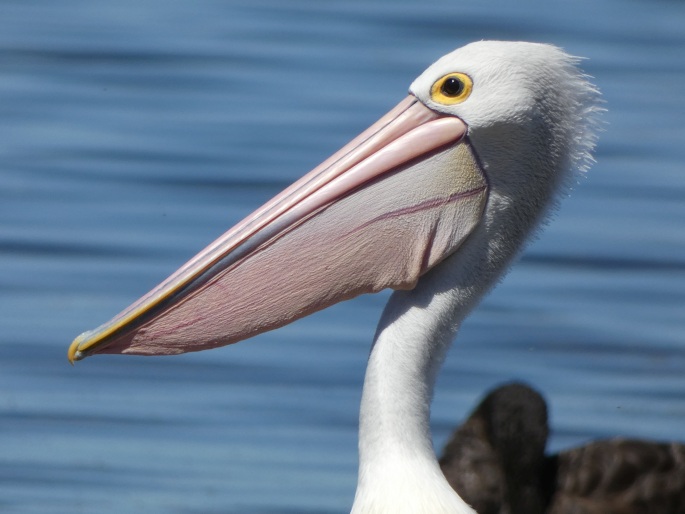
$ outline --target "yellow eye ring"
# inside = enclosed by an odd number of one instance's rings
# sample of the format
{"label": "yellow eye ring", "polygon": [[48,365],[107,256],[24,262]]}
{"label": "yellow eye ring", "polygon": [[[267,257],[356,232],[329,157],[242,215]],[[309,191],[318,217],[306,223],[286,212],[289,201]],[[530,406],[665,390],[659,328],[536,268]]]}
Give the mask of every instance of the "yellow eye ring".
{"label": "yellow eye ring", "polygon": [[461,73],[451,73],[444,76],[435,82],[431,89],[431,99],[436,102],[447,105],[453,105],[463,102],[470,94],[473,88],[473,82],[468,75]]}

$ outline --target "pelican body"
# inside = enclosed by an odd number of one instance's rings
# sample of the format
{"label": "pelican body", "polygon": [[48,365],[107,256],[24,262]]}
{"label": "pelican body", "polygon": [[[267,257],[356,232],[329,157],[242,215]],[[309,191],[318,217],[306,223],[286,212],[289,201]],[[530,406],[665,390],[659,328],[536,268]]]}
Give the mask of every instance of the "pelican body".
{"label": "pelican body", "polygon": [[544,218],[573,171],[584,169],[590,164],[599,94],[577,67],[577,60],[554,46],[530,43],[482,41],[462,47],[435,62],[411,84],[408,97],[347,145],[204,249],[157,287],[107,323],[76,338],[68,351],[71,362],[102,353],[169,355],[227,345],[279,327],[338,302],[387,288],[394,290],[380,320],[371,349],[361,402],[359,439],[360,467],[353,513],[470,514],[474,512],[452,489],[442,474],[433,450],[429,427],[429,413],[434,382],[446,352],[464,318],[506,270],[530,234]]}

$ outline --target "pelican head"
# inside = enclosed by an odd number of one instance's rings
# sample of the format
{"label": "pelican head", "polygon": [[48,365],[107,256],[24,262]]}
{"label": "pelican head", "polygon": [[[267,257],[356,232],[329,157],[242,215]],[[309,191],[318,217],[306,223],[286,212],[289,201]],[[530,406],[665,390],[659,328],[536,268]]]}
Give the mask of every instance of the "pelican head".
{"label": "pelican head", "polygon": [[[578,59],[570,56],[555,46],[523,42],[480,41],[460,48],[444,56],[432,65],[413,82],[409,91],[431,110],[461,119],[468,127],[468,136],[476,151],[490,187],[488,212],[503,206],[493,205],[492,197],[496,196],[527,211],[525,220],[516,220],[524,225],[535,224],[547,211],[563,185],[569,184],[574,171],[584,171],[592,162],[591,152],[594,147],[598,107],[598,92],[577,67]],[[458,82],[464,83],[462,92],[455,96],[446,95],[442,90]]]}
{"label": "pelican head", "polygon": [[360,476],[353,512],[472,513],[448,485],[438,468],[428,432],[429,407],[434,379],[445,352],[464,317],[503,272],[547,212],[570,175],[589,166],[595,138],[593,129],[598,107],[598,93],[577,68],[577,60],[551,45],[484,41],[465,46],[439,59],[412,83],[409,96],[349,144],[212,243],[161,284],[103,326],[78,336],[68,351],[71,362],[99,353],[174,354],[226,345],[281,326],[337,302],[386,288],[395,289],[379,323],[367,369],[360,419]]}

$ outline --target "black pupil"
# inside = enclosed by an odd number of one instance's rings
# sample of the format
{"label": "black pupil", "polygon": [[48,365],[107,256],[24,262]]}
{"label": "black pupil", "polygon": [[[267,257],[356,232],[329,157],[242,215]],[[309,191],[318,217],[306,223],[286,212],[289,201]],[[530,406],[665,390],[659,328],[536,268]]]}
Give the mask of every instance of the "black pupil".
{"label": "black pupil", "polygon": [[441,92],[446,96],[451,97],[458,96],[462,92],[464,88],[464,84],[459,78],[455,77],[448,77],[444,82],[441,88]]}

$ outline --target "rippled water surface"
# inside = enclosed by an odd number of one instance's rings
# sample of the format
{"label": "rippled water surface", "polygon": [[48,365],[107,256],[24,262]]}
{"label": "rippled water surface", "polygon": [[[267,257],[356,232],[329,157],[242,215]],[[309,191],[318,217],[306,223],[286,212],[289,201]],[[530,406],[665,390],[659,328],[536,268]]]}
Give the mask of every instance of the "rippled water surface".
{"label": "rippled water surface", "polygon": [[99,357],[69,367],[65,350],[74,336],[110,318],[248,212],[331,153],[402,98],[413,78],[437,57],[472,40],[495,38],[552,42],[588,59],[583,65],[604,93],[609,111],[592,172],[584,178],[554,220],[508,276],[469,319],[449,357],[438,383],[433,415],[436,447],[441,447],[452,428],[490,386],[518,377],[542,388],[552,405],[553,451],[592,438],[618,434],[661,439],[685,439],[685,70],[685,4],[677,1],[586,0],[578,2],[336,1],[45,1],[6,1],[0,9],[0,448],[0,511],[14,513],[343,513],[349,510],[355,489],[357,412],[367,352],[386,294],[358,298],[246,343],[209,352],[169,358]]}

